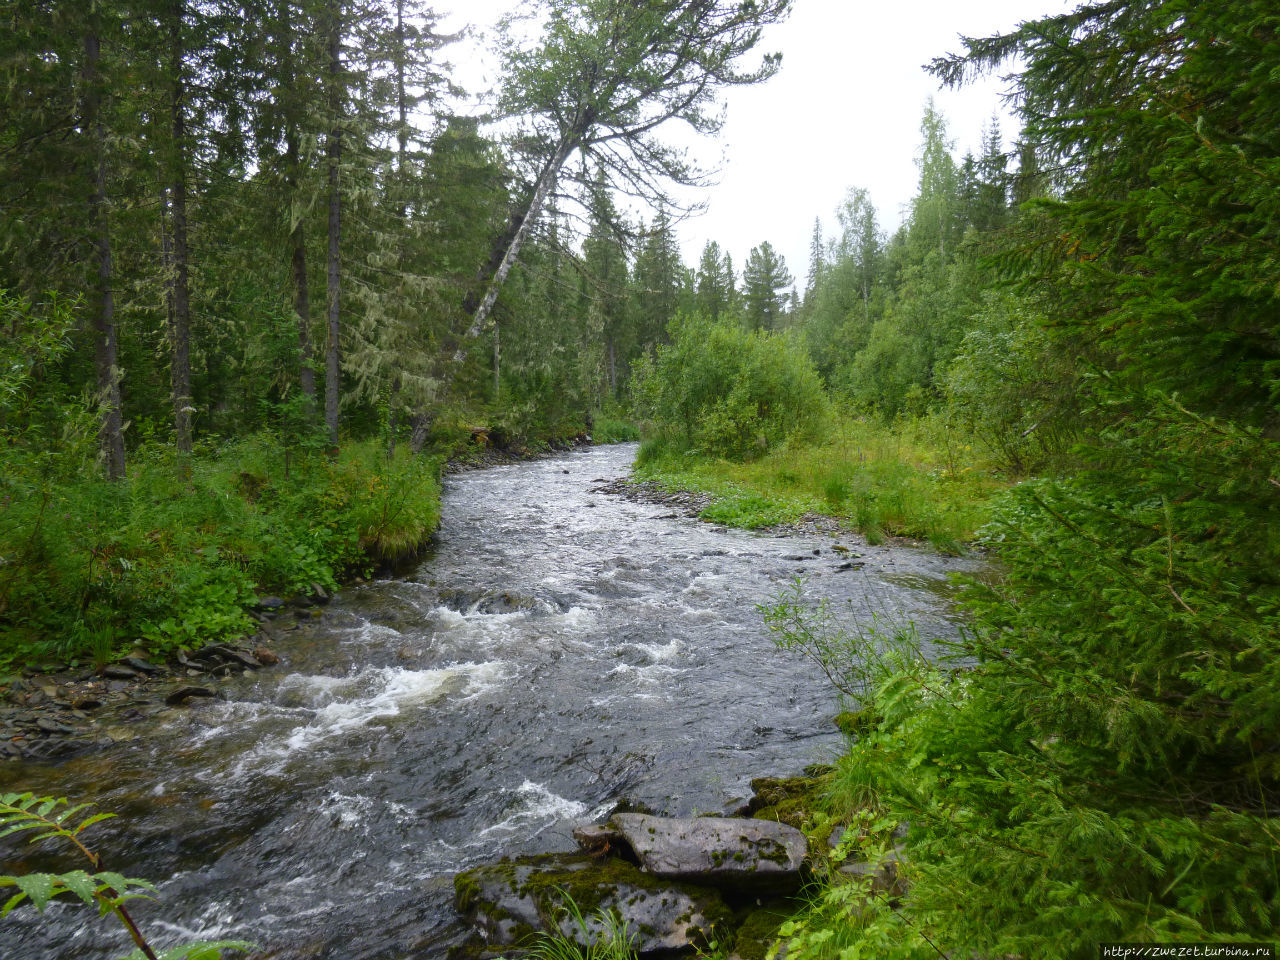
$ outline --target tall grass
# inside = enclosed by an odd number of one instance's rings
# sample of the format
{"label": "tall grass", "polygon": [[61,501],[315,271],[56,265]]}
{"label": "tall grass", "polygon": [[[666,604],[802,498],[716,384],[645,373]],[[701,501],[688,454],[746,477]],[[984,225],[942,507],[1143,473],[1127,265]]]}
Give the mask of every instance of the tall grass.
{"label": "tall grass", "polygon": [[712,493],[718,501],[704,512],[705,518],[730,525],[751,528],[796,520],[807,513],[826,514],[848,523],[875,544],[892,535],[926,540],[945,552],[958,552],[988,517],[988,500],[1007,484],[965,444],[935,421],[915,420],[886,425],[842,418],[819,441],[804,443],[789,443],[756,460],[742,463],[713,458],[682,446],[676,435],[656,433],[646,438],[637,456],[636,475],[668,486]]}

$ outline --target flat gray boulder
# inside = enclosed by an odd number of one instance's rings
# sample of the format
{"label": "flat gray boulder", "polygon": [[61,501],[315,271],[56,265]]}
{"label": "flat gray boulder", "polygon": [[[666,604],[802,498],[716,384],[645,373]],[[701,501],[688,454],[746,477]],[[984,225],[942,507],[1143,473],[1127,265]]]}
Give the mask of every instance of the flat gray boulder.
{"label": "flat gray boulder", "polygon": [[665,818],[642,814],[622,813],[614,815],[611,821],[634,852],[642,869],[654,876],[716,886],[773,887],[799,886],[808,842],[799,830],[780,822],[742,818]]}
{"label": "flat gray boulder", "polygon": [[[600,912],[616,911],[626,925],[627,933],[635,936],[634,949],[638,954],[667,953],[707,946],[712,928],[727,923],[731,914],[717,891],[658,879],[621,860],[608,860],[603,863],[575,855],[545,855],[478,867],[458,875],[454,880],[457,909],[482,942],[485,956],[529,946],[534,933],[556,931],[580,943],[600,936],[605,931]],[[584,932],[569,912],[566,894],[578,908],[587,928]]]}

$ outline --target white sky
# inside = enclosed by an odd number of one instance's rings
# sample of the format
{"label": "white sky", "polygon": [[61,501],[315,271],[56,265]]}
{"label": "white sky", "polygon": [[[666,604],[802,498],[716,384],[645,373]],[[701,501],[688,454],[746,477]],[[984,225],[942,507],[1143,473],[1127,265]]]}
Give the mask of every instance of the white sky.
{"label": "white sky", "polygon": [[[943,91],[921,67],[933,57],[960,50],[959,35],[984,36],[1007,30],[1023,20],[1064,12],[1075,5],[1067,0],[901,0],[875,3],[852,0],[796,0],[790,20],[766,32],[759,49],[783,52],[782,71],[763,85],[726,91],[727,122],[719,141],[704,141],[695,152],[705,166],[720,168],[718,183],[705,192],[708,211],[678,226],[685,263],[695,267],[705,242],[713,239],[730,252],[739,273],[750,249],[767,239],[784,257],[799,287],[804,287],[814,217],[821,217],[826,236],[835,229],[834,211],[850,186],[868,189],[886,231],[897,227],[919,180],[914,158],[920,141],[919,124],[926,100],[931,96],[948,121],[957,156],[978,150],[982,128],[1000,107],[1001,80],[992,77],[959,91]],[[436,4],[449,30],[470,22],[482,28],[518,5],[508,0],[442,0]],[[477,91],[497,81],[496,70],[481,46],[471,43],[450,49],[458,82]],[[1007,115],[1000,123],[1007,142],[1018,131]]]}

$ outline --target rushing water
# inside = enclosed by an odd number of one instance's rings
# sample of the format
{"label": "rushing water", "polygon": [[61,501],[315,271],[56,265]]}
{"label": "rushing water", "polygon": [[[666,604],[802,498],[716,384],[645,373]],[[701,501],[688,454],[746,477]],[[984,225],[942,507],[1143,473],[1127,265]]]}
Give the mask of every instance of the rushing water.
{"label": "rushing water", "polygon": [[[432,553],[411,576],[347,589],[318,616],[285,614],[276,648],[288,665],[222,683],[224,699],[168,712],[142,737],[57,765],[0,765],[0,788],[89,799],[122,816],[92,829],[108,866],[130,876],[165,877],[158,904],[141,904],[135,912],[157,939],[233,937],[255,940],[275,958],[436,958],[462,935],[451,909],[452,873],[503,855],[572,848],[571,827],[602,816],[624,797],[670,814],[726,811],[743,802],[754,776],[791,774],[834,755],[841,742],[831,722],[838,701],[816,668],[773,647],[754,605],[803,574],[810,594],[853,604],[854,611],[914,619],[926,637],[948,634],[944,574],[973,563],[821,534],[781,536],[720,529],[594,490],[601,480],[625,475],[635,447],[616,446],[453,477],[447,481],[443,523]],[[24,908],[0,923],[0,958],[117,957],[130,945],[83,907],[54,905],[41,920]],[[34,858],[0,868],[61,870],[80,864]],[[836,543],[849,547],[865,566],[850,570]],[[21,849],[12,837],[0,849],[5,859]]]}

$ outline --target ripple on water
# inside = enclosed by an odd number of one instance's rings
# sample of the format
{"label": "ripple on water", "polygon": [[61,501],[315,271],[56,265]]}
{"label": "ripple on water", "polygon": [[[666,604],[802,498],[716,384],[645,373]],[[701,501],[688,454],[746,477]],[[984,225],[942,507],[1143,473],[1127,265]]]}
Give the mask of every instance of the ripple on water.
{"label": "ripple on water", "polygon": [[240,745],[253,744],[223,776],[233,779],[251,772],[280,773],[289,764],[333,743],[339,748],[350,746],[345,736],[373,725],[433,707],[447,701],[457,703],[475,698],[506,684],[515,674],[514,666],[504,661],[487,661],[420,670],[391,666],[362,668],[344,676],[296,674],[281,678],[272,701],[228,703],[203,715],[204,722],[213,724],[198,735],[201,742],[232,741]]}

